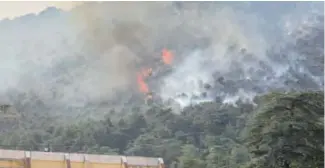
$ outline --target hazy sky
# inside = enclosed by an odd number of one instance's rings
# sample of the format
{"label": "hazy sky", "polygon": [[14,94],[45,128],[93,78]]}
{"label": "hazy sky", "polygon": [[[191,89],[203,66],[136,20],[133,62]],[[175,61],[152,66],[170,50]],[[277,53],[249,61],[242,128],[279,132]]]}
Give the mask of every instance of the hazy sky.
{"label": "hazy sky", "polygon": [[83,2],[72,2],[66,1],[62,2],[54,1],[35,1],[31,2],[25,1],[14,1],[16,2],[10,1],[0,1],[0,19],[7,18],[12,18],[30,13],[36,13],[40,12],[50,6],[54,6],[60,8],[64,10],[68,10],[81,3]]}
{"label": "hazy sky", "polygon": [[[83,3],[83,1],[79,2],[63,1],[29,1],[31,2],[25,1],[0,1],[0,20],[4,18],[12,18],[30,13],[36,13],[40,12],[48,7],[53,6],[60,8],[64,10],[68,10],[74,7],[79,4]],[[309,3],[309,5],[305,5],[309,2],[298,3],[298,2],[289,3],[287,2],[278,3],[268,2],[255,2],[250,4],[258,6],[256,9],[260,9],[264,4],[265,8],[262,9],[265,10],[271,10],[272,16],[274,13],[275,15],[274,10],[280,10],[278,6],[282,6],[285,11],[288,7],[297,6],[309,6],[310,4],[316,4],[316,6],[314,5],[314,7],[323,9],[324,5],[323,2],[317,3]],[[272,8],[272,4],[277,4],[276,9]],[[242,4],[242,3],[235,2],[235,3]],[[234,1],[230,3],[234,4]]]}

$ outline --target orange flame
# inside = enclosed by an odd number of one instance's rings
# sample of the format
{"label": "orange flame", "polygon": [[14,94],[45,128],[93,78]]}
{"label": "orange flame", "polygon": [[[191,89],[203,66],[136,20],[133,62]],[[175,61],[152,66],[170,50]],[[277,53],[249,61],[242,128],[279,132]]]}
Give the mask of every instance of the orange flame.
{"label": "orange flame", "polygon": [[173,59],[173,55],[169,50],[165,49],[163,49],[162,52],[162,59],[164,63],[170,65],[172,63]]}
{"label": "orange flame", "polygon": [[139,88],[140,91],[144,93],[148,93],[149,91],[148,85],[146,83],[144,79],[143,74],[139,73],[138,73],[137,77],[137,81]]}
{"label": "orange flame", "polygon": [[[145,81],[146,78],[152,75],[152,68],[147,68],[149,69],[142,69],[137,75],[137,81],[140,92],[148,94],[150,92],[147,83]],[[164,49],[162,51],[162,61],[166,64],[170,65],[172,63],[173,59],[173,55],[170,50]],[[148,96],[147,94],[147,99],[152,99],[152,95],[150,93]]]}

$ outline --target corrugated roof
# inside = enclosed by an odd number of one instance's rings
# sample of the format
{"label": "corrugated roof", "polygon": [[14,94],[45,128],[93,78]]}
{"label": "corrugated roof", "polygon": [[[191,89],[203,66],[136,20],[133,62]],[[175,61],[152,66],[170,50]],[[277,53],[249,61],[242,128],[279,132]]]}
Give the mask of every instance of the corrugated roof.
{"label": "corrugated roof", "polygon": [[126,158],[127,162],[128,165],[132,165],[147,166],[158,166],[159,164],[158,158],[145,157],[141,157],[131,156],[133,157],[128,157]]}
{"label": "corrugated roof", "polygon": [[[12,150],[8,150],[0,149],[0,159],[24,159],[26,155],[27,156],[30,156],[32,160],[41,160],[62,161],[66,159],[66,158],[71,160],[72,161],[81,162],[88,161],[86,162],[105,163],[114,163],[118,164],[122,162],[122,157],[124,156],[112,155],[94,155],[90,154],[72,153],[59,153],[31,151],[32,152],[26,151]],[[126,159],[128,165],[147,166],[158,166],[159,164],[158,158],[147,157],[127,156]]]}

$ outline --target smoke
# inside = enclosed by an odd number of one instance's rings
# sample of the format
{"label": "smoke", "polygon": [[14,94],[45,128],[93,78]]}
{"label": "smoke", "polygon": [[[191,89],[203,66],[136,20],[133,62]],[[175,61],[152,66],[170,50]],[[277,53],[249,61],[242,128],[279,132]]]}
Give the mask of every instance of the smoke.
{"label": "smoke", "polygon": [[[264,30],[260,31],[264,26],[254,16],[227,9],[225,10],[220,10],[212,15],[203,18],[213,18],[218,21],[214,23],[212,19],[207,22],[200,22],[200,27],[208,27],[212,30],[204,36],[211,39],[211,45],[206,48],[195,48],[185,56],[185,60],[181,63],[175,66],[173,72],[164,78],[160,93],[165,101],[172,99],[183,107],[193,104],[209,101],[214,101],[221,98],[223,103],[227,103],[234,104],[239,101],[249,102],[253,103],[253,99],[256,95],[265,93],[271,91],[282,91],[316,89],[323,89],[324,83],[323,71],[324,49],[324,30],[322,13],[307,12],[297,17],[288,14],[284,16],[285,25],[279,25],[278,30],[270,32]],[[273,33],[273,36],[280,41],[274,41],[269,37],[268,33]],[[241,23],[239,20],[245,20],[246,24]],[[296,26],[292,27],[294,22]]]}
{"label": "smoke", "polygon": [[[188,70],[192,61],[185,61],[190,58],[185,54],[190,54],[192,48],[202,45],[206,47],[212,44],[216,44],[212,50],[223,54],[225,47],[233,44],[253,50],[257,53],[262,53],[264,50],[263,42],[260,36],[256,36],[257,31],[256,26],[252,26],[257,18],[247,16],[247,19],[241,20],[237,19],[239,15],[244,15],[221,4],[213,4],[215,8],[211,8],[203,10],[206,4],[194,3],[183,3],[178,5],[171,2],[111,2],[109,3],[92,3],[83,6],[72,12],[75,18],[74,22],[75,26],[84,28],[82,41],[85,42],[85,47],[90,50],[93,56],[103,55],[105,61],[99,62],[109,64],[105,70],[107,80],[111,84],[105,83],[106,87],[99,87],[102,93],[110,96],[109,90],[125,90],[125,88],[133,88],[137,85],[134,83],[136,74],[143,67],[151,67],[155,70],[160,68],[160,64],[156,64],[158,59],[161,63],[161,51],[164,47],[175,52],[176,61],[173,65],[182,69],[181,64],[186,64]],[[219,69],[227,71],[229,61],[216,54],[212,60],[221,62]],[[118,46],[125,51],[123,55],[119,55],[108,52]],[[151,87],[164,90],[165,86],[161,86],[153,84]],[[189,70],[187,73],[200,75],[199,71],[195,72]],[[172,87],[167,86],[167,93],[172,91]],[[212,73],[207,70],[207,74]],[[92,94],[96,92],[92,89]],[[158,94],[164,98],[164,95]]]}
{"label": "smoke", "polygon": [[[172,100],[184,106],[205,101],[213,101],[220,96],[225,103],[234,102],[241,99],[251,101],[253,96],[275,89],[282,89],[287,90],[294,87],[301,89],[322,87],[323,74],[317,74],[311,64],[320,62],[309,59],[310,63],[306,64],[302,61],[302,52],[295,49],[297,39],[285,33],[291,25],[301,25],[298,21],[301,16],[290,15],[290,10],[286,9],[285,14],[275,17],[275,11],[270,12],[271,16],[266,17],[257,12],[248,12],[253,9],[257,9],[262,6],[247,3],[203,2],[93,2],[82,4],[69,11],[61,11],[51,7],[37,15],[29,15],[11,20],[0,21],[1,46],[0,81],[0,96],[9,98],[11,103],[23,98],[28,100],[37,99],[47,106],[54,107],[86,107],[91,103],[98,104],[116,99],[122,102],[134,94],[140,95],[137,84],[137,74],[143,68],[152,68],[154,76],[148,83],[153,92],[165,102]],[[171,65],[162,65],[161,51],[165,48],[173,52],[174,58]],[[313,81],[306,84],[287,84],[303,77],[302,73]],[[278,53],[285,49],[288,54],[284,56]],[[298,9],[308,15],[308,9]],[[286,24],[277,25],[279,19]],[[320,47],[318,54],[324,50]],[[276,8],[282,6],[280,2]],[[291,23],[294,19],[297,24]],[[296,61],[299,55],[300,62]],[[34,95],[28,97],[22,95]]]}

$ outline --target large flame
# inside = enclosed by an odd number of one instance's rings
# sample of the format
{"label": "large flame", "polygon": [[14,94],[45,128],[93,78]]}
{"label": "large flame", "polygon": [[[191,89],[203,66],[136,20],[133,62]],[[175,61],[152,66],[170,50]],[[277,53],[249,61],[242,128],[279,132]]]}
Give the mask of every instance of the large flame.
{"label": "large flame", "polygon": [[149,92],[149,88],[145,81],[143,74],[139,73],[137,75],[137,81],[139,88],[139,90],[143,93],[147,93]]}
{"label": "large flame", "polygon": [[163,49],[162,52],[162,59],[165,64],[170,65],[172,63],[173,59],[173,54],[171,53],[172,52],[166,49]]}
{"label": "large flame", "polygon": [[[139,73],[138,71],[137,78],[137,82],[139,89],[140,92],[147,94],[147,98],[151,99],[152,97],[152,96],[149,89],[148,85],[145,80],[148,77],[152,75],[152,68],[143,68]],[[165,64],[170,65],[172,63],[173,59],[173,55],[169,50],[165,49],[163,49],[162,52],[162,60]]]}

